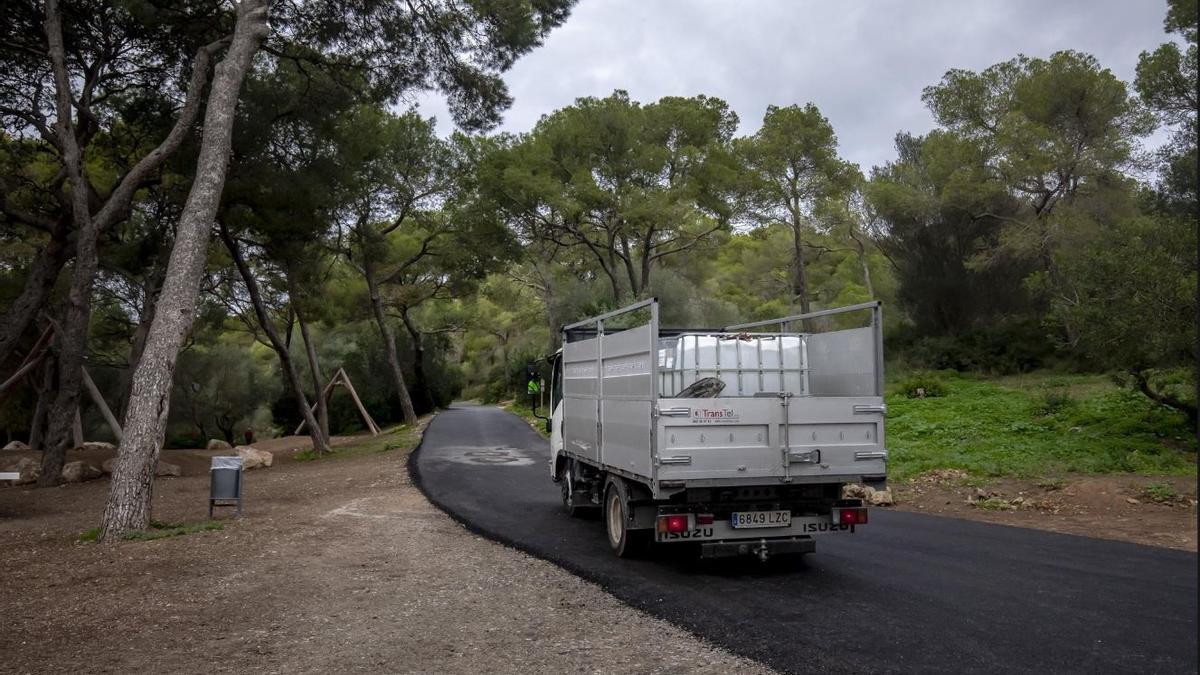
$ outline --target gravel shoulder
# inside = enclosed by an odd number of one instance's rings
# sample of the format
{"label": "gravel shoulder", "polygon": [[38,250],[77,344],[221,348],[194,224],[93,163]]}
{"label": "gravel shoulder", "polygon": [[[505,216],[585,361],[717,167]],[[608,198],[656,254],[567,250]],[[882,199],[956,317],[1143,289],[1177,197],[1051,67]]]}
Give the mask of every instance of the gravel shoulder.
{"label": "gravel shoulder", "polygon": [[1033,480],[1014,478],[1002,478],[974,481],[960,471],[943,469],[930,472],[894,486],[898,510],[932,514],[1190,551],[1197,552],[1197,478],[1191,477],[1122,474],[1089,476],[1068,475],[1058,479]]}
{"label": "gravel shoulder", "polygon": [[[282,444],[274,467],[246,473],[246,518],[226,521],[223,530],[147,542],[125,542],[111,547],[77,543],[79,533],[94,526],[105,497],[106,479],[48,489],[0,488],[0,609],[6,625],[0,636],[3,671],[332,672],[770,672],[763,667],[715,648],[687,632],[626,606],[599,588],[551,564],[478,537],[432,506],[411,483],[405,467],[411,448],[354,452],[354,441],[333,458],[307,462],[293,461]],[[192,466],[182,477],[156,481],[155,518],[166,522],[198,522],[206,517],[207,476]]]}

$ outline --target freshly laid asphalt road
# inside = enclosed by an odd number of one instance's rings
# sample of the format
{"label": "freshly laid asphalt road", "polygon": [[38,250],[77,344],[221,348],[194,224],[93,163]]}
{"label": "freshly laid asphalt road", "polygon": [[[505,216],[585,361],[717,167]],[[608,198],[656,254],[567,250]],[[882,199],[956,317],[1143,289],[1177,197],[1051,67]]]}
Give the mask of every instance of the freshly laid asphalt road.
{"label": "freshly laid asphalt road", "polygon": [[[1193,553],[946,518],[874,509],[870,524],[852,535],[818,536],[816,554],[764,566],[751,559],[702,563],[667,551],[643,560],[618,560],[609,549],[601,520],[572,520],[562,509],[558,487],[547,475],[548,444],[517,417],[496,408],[456,406],[436,417],[409,466],[432,502],[476,531],[556,563],[599,584],[626,603],[670,621],[732,651],[790,672],[1197,672],[1197,556]],[[655,636],[646,634],[644,648],[653,648]]]}

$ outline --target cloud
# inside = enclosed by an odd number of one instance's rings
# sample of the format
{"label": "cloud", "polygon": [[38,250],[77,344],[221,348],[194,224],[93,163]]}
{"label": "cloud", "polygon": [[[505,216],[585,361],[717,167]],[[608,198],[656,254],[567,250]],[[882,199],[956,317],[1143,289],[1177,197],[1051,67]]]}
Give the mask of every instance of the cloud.
{"label": "cloud", "polygon": [[[844,156],[867,170],[894,157],[892,141],[898,131],[926,132],[934,123],[920,100],[921,91],[952,68],[982,69],[1020,54],[1042,57],[1066,48],[1091,53],[1123,80],[1132,81],[1138,54],[1168,40],[1161,27],[1166,10],[1165,0],[993,0],[908,2],[901,0],[750,0],[582,0],[566,23],[550,35],[545,44],[519,61],[505,77],[515,101],[500,129],[512,132],[528,131],[542,115],[568,105],[580,96],[604,96],[619,88],[643,103],[669,95],[705,94],[725,99],[741,118],[740,134],[754,133],[767,106],[814,102],[833,123]],[[453,128],[443,102],[433,94],[416,97],[422,113],[436,116],[444,133]]]}

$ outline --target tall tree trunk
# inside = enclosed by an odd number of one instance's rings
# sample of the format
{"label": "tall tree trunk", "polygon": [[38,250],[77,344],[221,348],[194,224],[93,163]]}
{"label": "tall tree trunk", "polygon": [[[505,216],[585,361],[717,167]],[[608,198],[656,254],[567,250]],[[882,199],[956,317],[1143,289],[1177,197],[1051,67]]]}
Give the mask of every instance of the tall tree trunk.
{"label": "tall tree trunk", "polygon": [[73,220],[77,229],[75,260],[61,330],[55,330],[58,349],[58,378],[56,394],[49,413],[50,423],[38,481],[38,486],[53,486],[59,484],[67,450],[72,443],[72,425],[78,411],[82,369],[88,334],[92,285],[98,265],[97,239],[98,233],[90,211],[88,183],[84,175],[83,157],[76,132],[72,102],[71,80],[67,68],[61,21],[62,17],[57,0],[47,0],[44,26],[55,85],[56,118],[55,123],[55,136],[70,185],[70,201]]}
{"label": "tall tree trunk", "polygon": [[386,319],[376,275],[375,264],[369,252],[364,257],[364,275],[367,282],[372,310],[381,335],[395,388],[401,407],[401,411],[405,424],[415,428],[418,420],[404,379],[395,345],[395,335]]}
{"label": "tall tree trunk", "polygon": [[312,413],[297,370],[288,346],[281,337],[266,309],[257,281],[246,263],[237,243],[228,232],[225,223],[221,222],[219,226],[220,234],[234,261],[236,266],[246,285],[256,316],[278,357],[287,381],[295,397],[302,416],[308,428],[314,449],[319,454],[325,454],[331,451],[326,436]]}
{"label": "tall tree trunk", "polygon": [[799,303],[802,313],[810,313],[811,305],[808,288],[808,283],[805,259],[801,234],[801,226],[793,223],[793,241],[794,245],[793,260],[793,294]]}
{"label": "tall tree trunk", "polygon": [[192,326],[209,236],[226,177],[234,118],[242,82],[253,58],[269,31],[267,23],[267,0],[242,0],[237,6],[237,18],[229,50],[215,70],[211,94],[207,107],[195,178],[181,217],[144,353],[135,370],[129,405],[123,428],[126,437],[120,447],[101,524],[100,541],[114,542],[129,531],[146,528],[150,520],[153,480],[166,428],[173,374],[181,346]]}
{"label": "tall tree trunk", "polygon": [[[811,306],[805,258],[803,249],[802,234],[802,225],[795,220],[792,224],[794,245],[793,262],[794,267],[793,288],[793,294],[799,302],[802,315],[811,312]],[[806,332],[811,332],[813,329],[811,320],[806,319],[802,321],[802,329]]]}
{"label": "tall tree trunk", "polygon": [[853,224],[850,224],[849,235],[851,239],[855,244],[857,257],[863,276],[864,284],[870,298],[874,299],[875,296],[865,249],[865,245],[856,232]]}
{"label": "tall tree trunk", "polygon": [[424,370],[424,353],[422,335],[413,322],[410,316],[408,307],[401,307],[401,319],[413,343],[413,370],[415,387],[426,405],[426,411],[433,411],[435,405]]}
{"label": "tall tree trunk", "polygon": [[316,416],[322,436],[328,441],[330,437],[328,407],[327,400],[323,393],[325,385],[325,378],[320,366],[314,342],[311,337],[307,321],[298,309],[295,313],[299,325],[306,352],[316,399]]}
{"label": "tall tree trunk", "polygon": [[0,317],[0,364],[4,363],[19,343],[22,336],[35,319],[39,310],[43,308],[69,255],[70,247],[66,233],[66,226],[60,224],[47,244],[36,255],[31,266],[22,291],[9,308]]}

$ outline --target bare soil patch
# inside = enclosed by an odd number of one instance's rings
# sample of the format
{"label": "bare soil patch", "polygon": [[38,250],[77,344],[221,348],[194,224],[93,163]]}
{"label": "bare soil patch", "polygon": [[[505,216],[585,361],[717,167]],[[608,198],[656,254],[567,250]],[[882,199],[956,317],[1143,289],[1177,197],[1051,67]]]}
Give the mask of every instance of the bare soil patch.
{"label": "bare soil patch", "polygon": [[[245,519],[226,519],[223,530],[145,542],[132,541],[110,546],[77,543],[78,534],[95,526],[105,498],[107,479],[43,490],[30,487],[0,488],[0,610],[6,627],[0,633],[1,670],[17,672],[345,672],[768,672],[765,668],[707,645],[689,633],[623,605],[598,588],[550,564],[475,536],[429,504],[408,479],[407,448],[383,450],[386,443],[347,447],[335,457],[313,461],[294,461],[289,450],[308,447],[301,439],[285,439],[276,446],[258,442],[254,446],[276,452],[276,466],[245,473]],[[154,518],[179,523],[202,521],[207,516],[208,457],[221,451],[167,451],[163,457],[184,467],[184,476],[156,481]]]}
{"label": "bare soil patch", "polygon": [[1195,477],[1125,475],[1069,476],[1034,481],[1009,478],[978,481],[953,470],[939,470],[923,474],[906,483],[892,485],[899,509],[958,517],[1016,526],[1193,551],[1197,551],[1197,481]]}

